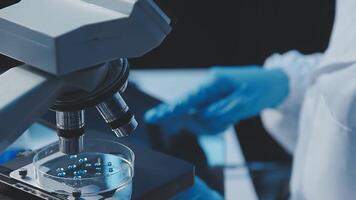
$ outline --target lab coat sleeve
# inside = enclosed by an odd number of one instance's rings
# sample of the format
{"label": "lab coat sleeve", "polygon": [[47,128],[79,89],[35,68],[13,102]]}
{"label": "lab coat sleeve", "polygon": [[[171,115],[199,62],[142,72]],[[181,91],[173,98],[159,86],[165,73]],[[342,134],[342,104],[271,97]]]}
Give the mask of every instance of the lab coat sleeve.
{"label": "lab coat sleeve", "polygon": [[289,94],[283,102],[277,108],[264,110],[261,115],[263,123],[265,128],[271,135],[275,139],[284,147],[287,152],[293,154],[295,149],[298,137],[299,117],[306,90],[313,71],[317,68],[318,64],[321,59],[322,55],[321,53],[317,53],[309,55],[304,55],[295,50],[282,54],[275,54],[267,58],[264,65],[266,69],[274,69],[279,68],[285,72],[289,79]]}

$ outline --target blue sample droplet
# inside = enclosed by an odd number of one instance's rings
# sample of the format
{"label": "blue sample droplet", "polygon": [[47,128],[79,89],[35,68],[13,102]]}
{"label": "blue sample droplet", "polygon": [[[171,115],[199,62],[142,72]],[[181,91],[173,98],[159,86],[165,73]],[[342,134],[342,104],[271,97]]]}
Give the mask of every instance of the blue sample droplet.
{"label": "blue sample droplet", "polygon": [[107,164],[108,166],[112,166],[112,162],[108,162]]}
{"label": "blue sample droplet", "polygon": [[80,158],[78,162],[81,164],[82,164],[88,161],[88,159],[86,158],[81,158],[81,160]]}
{"label": "blue sample droplet", "polygon": [[74,176],[73,179],[77,180],[83,178],[80,176]]}
{"label": "blue sample droplet", "polygon": [[64,172],[60,172],[56,175],[59,177],[65,177],[66,175],[66,173]]}
{"label": "blue sample droplet", "polygon": [[87,170],[77,170],[79,171],[74,171],[73,174],[75,176],[83,176],[87,174]]}
{"label": "blue sample droplet", "polygon": [[114,171],[113,168],[109,168],[109,172],[113,173],[112,172]]}
{"label": "blue sample droplet", "polygon": [[90,163],[86,163],[85,166],[86,168],[90,168],[92,165]]}
{"label": "blue sample droplet", "polygon": [[57,173],[64,172],[64,168],[57,168],[56,171]]}
{"label": "blue sample droplet", "polygon": [[77,167],[74,163],[73,165],[69,165],[68,168],[70,170],[72,170],[76,168]]}
{"label": "blue sample droplet", "polygon": [[101,166],[101,163],[100,162],[96,162],[95,164],[94,162],[94,166],[99,167]]}
{"label": "blue sample droplet", "polygon": [[68,158],[72,159],[76,159],[77,157],[77,155],[70,155],[70,157]]}
{"label": "blue sample droplet", "polygon": [[87,170],[81,170],[80,173],[81,177],[82,176],[87,174]]}

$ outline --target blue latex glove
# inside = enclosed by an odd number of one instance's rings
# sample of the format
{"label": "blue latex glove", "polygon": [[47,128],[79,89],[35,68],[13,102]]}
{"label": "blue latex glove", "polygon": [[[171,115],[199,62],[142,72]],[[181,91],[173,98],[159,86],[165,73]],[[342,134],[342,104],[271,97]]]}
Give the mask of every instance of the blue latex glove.
{"label": "blue latex glove", "polygon": [[4,152],[0,154],[0,164],[4,164],[5,163],[12,160],[17,157],[18,153],[25,151],[22,149],[11,149],[13,150],[9,150]]}
{"label": "blue latex glove", "polygon": [[147,123],[159,125],[163,132],[173,134],[183,129],[187,129],[197,134],[212,134],[222,132],[231,125],[243,119],[249,118],[258,115],[263,109],[276,107],[285,99],[289,92],[289,80],[285,73],[278,69],[268,70],[254,66],[247,67],[221,67],[213,68],[207,81],[195,91],[173,104],[163,104],[146,112],[145,119]]}
{"label": "blue latex glove", "polygon": [[200,178],[196,177],[195,178],[195,182],[193,186],[187,190],[179,194],[170,200],[223,200],[223,197],[215,191],[209,188]]}

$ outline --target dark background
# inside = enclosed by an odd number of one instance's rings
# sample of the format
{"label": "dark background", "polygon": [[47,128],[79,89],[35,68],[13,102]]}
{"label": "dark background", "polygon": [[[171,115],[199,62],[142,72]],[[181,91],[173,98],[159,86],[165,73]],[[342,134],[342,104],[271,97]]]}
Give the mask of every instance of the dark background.
{"label": "dark background", "polygon": [[[334,0],[212,0],[155,0],[176,22],[172,32],[161,46],[143,57],[131,60],[132,68],[199,68],[217,65],[232,66],[254,64],[262,64],[266,57],[275,52],[284,52],[291,49],[296,49],[304,53],[322,52],[326,49],[332,28],[335,4]],[[239,135],[248,160],[260,160],[291,159],[281,149],[263,130],[259,117],[240,123],[238,129]],[[0,68],[18,65],[19,63],[4,56],[0,56]],[[1,0],[0,8],[15,2],[18,0]]]}
{"label": "dark background", "polygon": [[238,65],[262,63],[266,57],[275,52],[284,52],[290,49],[297,49],[305,53],[310,53],[324,50],[327,46],[333,22],[334,0],[218,0],[156,0],[160,5],[174,15],[177,21],[173,31],[160,47],[142,58],[135,60],[134,67],[204,67],[214,65]]}

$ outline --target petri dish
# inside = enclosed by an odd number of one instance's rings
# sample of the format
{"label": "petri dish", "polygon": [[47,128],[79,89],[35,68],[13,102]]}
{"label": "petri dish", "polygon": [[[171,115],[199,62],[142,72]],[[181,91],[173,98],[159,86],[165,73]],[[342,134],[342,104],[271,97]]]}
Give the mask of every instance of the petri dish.
{"label": "petri dish", "polygon": [[84,138],[84,148],[83,152],[77,155],[67,155],[60,152],[58,143],[47,146],[36,153],[33,159],[34,172],[36,181],[39,186],[48,191],[65,195],[72,195],[73,192],[80,190],[82,196],[94,196],[109,192],[114,192],[116,193],[122,191],[130,200],[132,181],[134,174],[134,161],[135,157],[133,151],[128,147],[121,143],[113,141],[100,139],[88,139]]}

